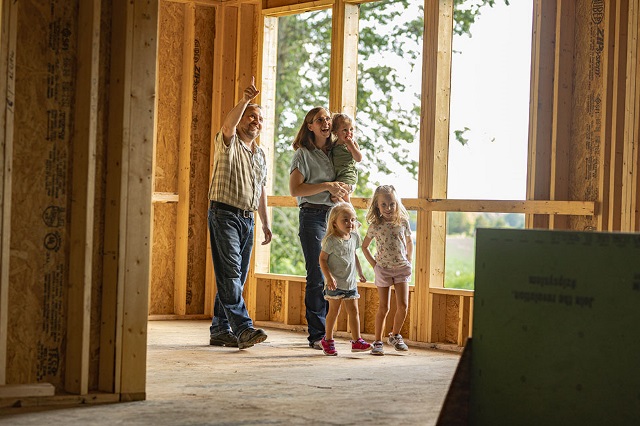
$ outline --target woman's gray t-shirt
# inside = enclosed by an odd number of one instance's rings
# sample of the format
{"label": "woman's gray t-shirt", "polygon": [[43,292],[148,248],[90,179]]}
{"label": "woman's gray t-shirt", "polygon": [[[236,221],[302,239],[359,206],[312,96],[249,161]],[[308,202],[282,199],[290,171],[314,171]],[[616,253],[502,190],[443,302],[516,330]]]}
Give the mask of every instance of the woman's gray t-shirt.
{"label": "woman's gray t-shirt", "polygon": [[[329,182],[333,182],[335,178],[334,166],[330,158],[320,149],[315,149],[311,151],[302,147],[295,151],[291,162],[290,173],[298,168],[304,179],[304,183],[311,184],[315,184]],[[334,204],[331,200],[329,191],[322,191],[324,192],[308,196],[296,197],[298,205],[306,202],[314,204],[324,204],[330,206]]]}

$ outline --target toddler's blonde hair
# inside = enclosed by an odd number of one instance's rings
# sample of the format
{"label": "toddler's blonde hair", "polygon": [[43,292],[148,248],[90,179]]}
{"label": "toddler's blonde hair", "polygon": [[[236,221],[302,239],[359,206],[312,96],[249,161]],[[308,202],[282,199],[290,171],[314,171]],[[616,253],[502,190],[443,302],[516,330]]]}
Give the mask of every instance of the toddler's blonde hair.
{"label": "toddler's blonde hair", "polygon": [[331,133],[335,135],[336,135],[340,126],[343,122],[349,123],[352,125],[354,124],[353,119],[348,115],[344,113],[335,113],[332,118],[332,124]]}
{"label": "toddler's blonde hair", "polygon": [[335,225],[337,221],[340,214],[345,211],[349,211],[356,215],[355,210],[351,204],[346,202],[339,202],[334,205],[330,212],[327,222],[327,226],[326,233],[322,241],[324,243],[329,237],[337,235]]}
{"label": "toddler's blonde hair", "polygon": [[394,219],[392,223],[400,225],[403,219],[409,221],[409,215],[406,209],[403,205],[393,185],[382,185],[377,187],[371,200],[371,204],[367,213],[366,218],[368,224],[379,224],[383,222],[382,215],[378,207],[378,199],[380,194],[390,194],[394,199],[397,206]]}

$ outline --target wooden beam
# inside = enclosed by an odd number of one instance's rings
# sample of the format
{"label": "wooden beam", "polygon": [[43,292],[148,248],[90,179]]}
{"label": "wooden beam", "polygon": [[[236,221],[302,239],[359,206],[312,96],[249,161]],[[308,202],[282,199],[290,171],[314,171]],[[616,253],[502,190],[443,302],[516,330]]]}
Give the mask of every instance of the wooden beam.
{"label": "wooden beam", "polygon": [[[474,200],[452,199],[427,199],[403,198],[402,202],[407,209],[422,212],[481,212],[504,213],[518,213],[548,215],[592,215],[597,214],[596,203],[592,201],[558,201],[536,200]],[[297,207],[296,197],[286,196],[268,196],[268,205],[274,207]],[[357,209],[367,209],[370,202],[369,198],[355,197],[351,199],[353,206]]]}
{"label": "wooden beam", "polygon": [[0,129],[3,129],[2,140],[0,144],[0,175],[2,179],[2,184],[0,192],[0,349],[0,385],[4,385],[6,381],[8,325],[8,308],[10,256],[12,175],[13,149],[14,137],[15,65],[17,34],[17,12],[18,6],[15,2],[3,1],[0,10],[0,51],[2,55],[0,59],[0,98],[5,100],[5,105],[0,110]]}
{"label": "wooden beam", "polygon": [[78,59],[74,129],[70,238],[67,333],[65,380],[65,390],[70,393],[83,395],[88,393],[91,298],[93,258],[93,240],[95,193],[97,129],[98,123],[98,93],[101,20],[101,0],[83,1],[79,4],[78,30]]}
{"label": "wooden beam", "polygon": [[[553,92],[555,48],[555,20],[556,0],[533,0],[533,32],[532,36],[529,135],[527,178],[527,200],[549,200],[551,184],[551,151],[553,107]],[[526,215],[526,228],[549,228],[549,216]]]}
{"label": "wooden beam", "polygon": [[152,202],[155,203],[175,203],[179,202],[179,196],[177,193],[163,192],[154,192],[152,198]]}
{"label": "wooden beam", "polygon": [[328,9],[334,4],[334,0],[322,0],[303,2],[284,0],[263,0],[262,5],[262,13],[266,16],[277,17],[303,13],[320,10]]}
{"label": "wooden beam", "polygon": [[122,196],[124,201],[123,210],[124,219],[119,234],[124,241],[123,259],[124,267],[122,287],[123,293],[122,340],[120,388],[121,401],[145,399],[148,299],[149,295],[151,247],[152,167],[154,142],[156,135],[156,72],[158,13],[158,0],[151,0],[147,2],[125,2],[120,6],[127,11],[126,44],[119,46],[112,45],[112,49],[123,49],[128,59],[124,77],[129,81],[125,86],[131,91],[124,96],[130,100],[124,119],[126,123],[123,134],[123,151]]}
{"label": "wooden beam", "polygon": [[[264,123],[260,138],[260,146],[265,151],[267,166],[267,185],[265,189],[268,195],[273,192],[274,177],[275,129],[273,125],[275,121],[275,105],[277,70],[277,57],[278,17],[265,16],[261,14],[257,30],[261,36],[258,45],[262,47],[262,51],[258,56],[257,75],[258,88],[260,92],[260,101]],[[270,267],[270,252],[271,244],[264,246],[257,244],[254,259],[254,273],[268,272]],[[262,226],[259,216],[256,216],[256,229],[260,230]],[[272,211],[268,208],[268,214],[271,221]]]}
{"label": "wooden beam", "polygon": [[174,313],[178,315],[186,315],[188,261],[191,173],[191,128],[193,113],[193,80],[195,33],[195,5],[186,3],[184,11],[184,27],[182,39],[182,71],[179,148],[178,153],[178,200],[176,226],[175,272],[174,291]]}
{"label": "wooden beam", "polygon": [[121,238],[120,234],[125,222],[125,214],[126,200],[122,197],[123,189],[123,162],[126,152],[123,143],[124,136],[129,127],[129,117],[127,113],[130,107],[131,80],[125,76],[130,67],[130,53],[127,47],[128,29],[131,25],[131,13],[125,0],[115,0],[112,10],[111,52],[110,61],[109,109],[108,120],[107,157],[106,161],[104,245],[101,310],[99,391],[118,394],[120,387],[122,348],[123,294],[125,238]]}
{"label": "wooden beam", "polygon": [[329,110],[337,112],[342,112],[348,114],[355,119],[357,98],[357,70],[359,27],[359,6],[347,3],[343,0],[336,0],[333,7],[332,20],[331,63],[330,75],[331,89],[329,95]]}
{"label": "wooden beam", "polygon": [[607,101],[603,111],[608,135],[603,140],[611,142],[602,151],[603,156],[608,155],[602,161],[602,171],[599,186],[603,192],[602,198],[608,202],[601,207],[608,212],[601,216],[598,226],[599,230],[617,231],[621,230],[622,186],[623,159],[624,149],[624,121],[618,118],[624,116],[626,95],[625,91],[627,62],[628,12],[629,0],[619,0],[608,10],[607,34],[609,53],[606,57],[609,65],[604,68],[606,73]]}
{"label": "wooden beam", "polygon": [[[448,152],[450,123],[449,115],[451,86],[451,64],[453,29],[453,0],[424,0],[424,20],[421,106],[420,127],[420,144],[418,182],[418,198],[423,199],[435,198],[446,199],[447,185]],[[415,278],[415,301],[409,313],[411,326],[409,339],[414,340],[428,341],[430,317],[431,318],[429,288],[444,286],[444,250],[446,217],[444,212],[423,212],[418,212],[418,222],[415,253],[416,262],[414,274]]]}
{"label": "wooden beam", "polygon": [[35,383],[31,384],[22,384],[0,385],[0,399],[11,398],[40,397],[54,396],[55,392],[55,387],[49,383]]}
{"label": "wooden beam", "polygon": [[[573,88],[575,28],[575,5],[573,0],[558,0],[558,8],[556,12],[556,35],[553,102],[551,181],[550,200],[567,200],[569,196],[571,161],[570,157],[572,137],[571,128],[572,122]],[[550,229],[565,229],[569,226],[566,218],[550,217]]]}
{"label": "wooden beam", "polygon": [[634,232],[640,229],[638,206],[640,179],[638,168],[640,164],[640,132],[639,128],[640,114],[640,78],[638,74],[640,70],[640,32],[638,28],[640,24],[640,5],[637,0],[629,2],[628,15],[628,40],[626,78],[626,96],[624,120],[624,141],[622,195],[622,208],[621,231]]}

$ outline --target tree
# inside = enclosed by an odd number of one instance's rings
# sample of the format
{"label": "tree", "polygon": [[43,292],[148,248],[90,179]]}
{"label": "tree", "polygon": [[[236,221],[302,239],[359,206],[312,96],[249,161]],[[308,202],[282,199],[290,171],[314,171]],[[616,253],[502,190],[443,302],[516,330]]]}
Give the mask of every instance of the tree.
{"label": "tree", "polygon": [[[357,112],[356,122],[357,136],[365,158],[361,164],[356,196],[370,197],[372,192],[371,184],[377,185],[381,182],[372,181],[371,175],[388,175],[397,170],[406,170],[415,178],[418,165],[414,149],[417,145],[419,131],[420,91],[410,87],[405,74],[407,69],[421,75],[422,36],[424,24],[422,1],[385,0],[380,2],[364,3],[360,6]],[[274,195],[288,195],[289,166],[292,154],[291,144],[306,112],[315,105],[328,106],[331,27],[331,10],[324,10],[278,18],[278,50],[275,119],[275,163]],[[298,246],[296,209],[274,208],[274,239],[271,245],[271,268],[273,272],[304,275],[304,264],[300,250],[290,249]],[[493,6],[495,0],[454,0],[454,34],[470,34],[471,27],[485,6]],[[364,221],[364,212],[359,212],[360,221]]]}

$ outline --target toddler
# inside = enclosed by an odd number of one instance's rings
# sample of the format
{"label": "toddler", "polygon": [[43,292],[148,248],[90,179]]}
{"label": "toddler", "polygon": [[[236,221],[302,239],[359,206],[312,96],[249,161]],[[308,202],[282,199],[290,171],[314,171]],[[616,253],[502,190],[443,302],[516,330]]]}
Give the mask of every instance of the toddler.
{"label": "toddler", "polygon": [[339,202],[331,209],[327,223],[327,229],[326,234],[322,241],[322,246],[319,261],[325,279],[324,298],[328,301],[329,307],[326,317],[325,336],[321,341],[324,354],[330,356],[337,355],[333,334],[336,321],[343,303],[347,311],[350,330],[352,334],[351,351],[356,352],[370,351],[372,346],[361,338],[360,331],[360,324],[357,300],[359,296],[357,286],[357,274],[361,282],[366,282],[355,250],[360,247],[360,238],[357,232],[358,223],[355,211],[351,204],[344,202]]}
{"label": "toddler", "polygon": [[[353,121],[347,114],[341,113],[336,113],[332,119],[332,133],[336,139],[332,152],[334,168],[336,173],[336,181],[342,182],[351,186],[351,193],[354,189],[357,182],[358,175],[356,167],[356,162],[360,162],[363,157],[358,144],[354,139],[354,130]],[[336,197],[332,197],[333,202],[343,201],[350,202],[350,193],[340,199]]]}

